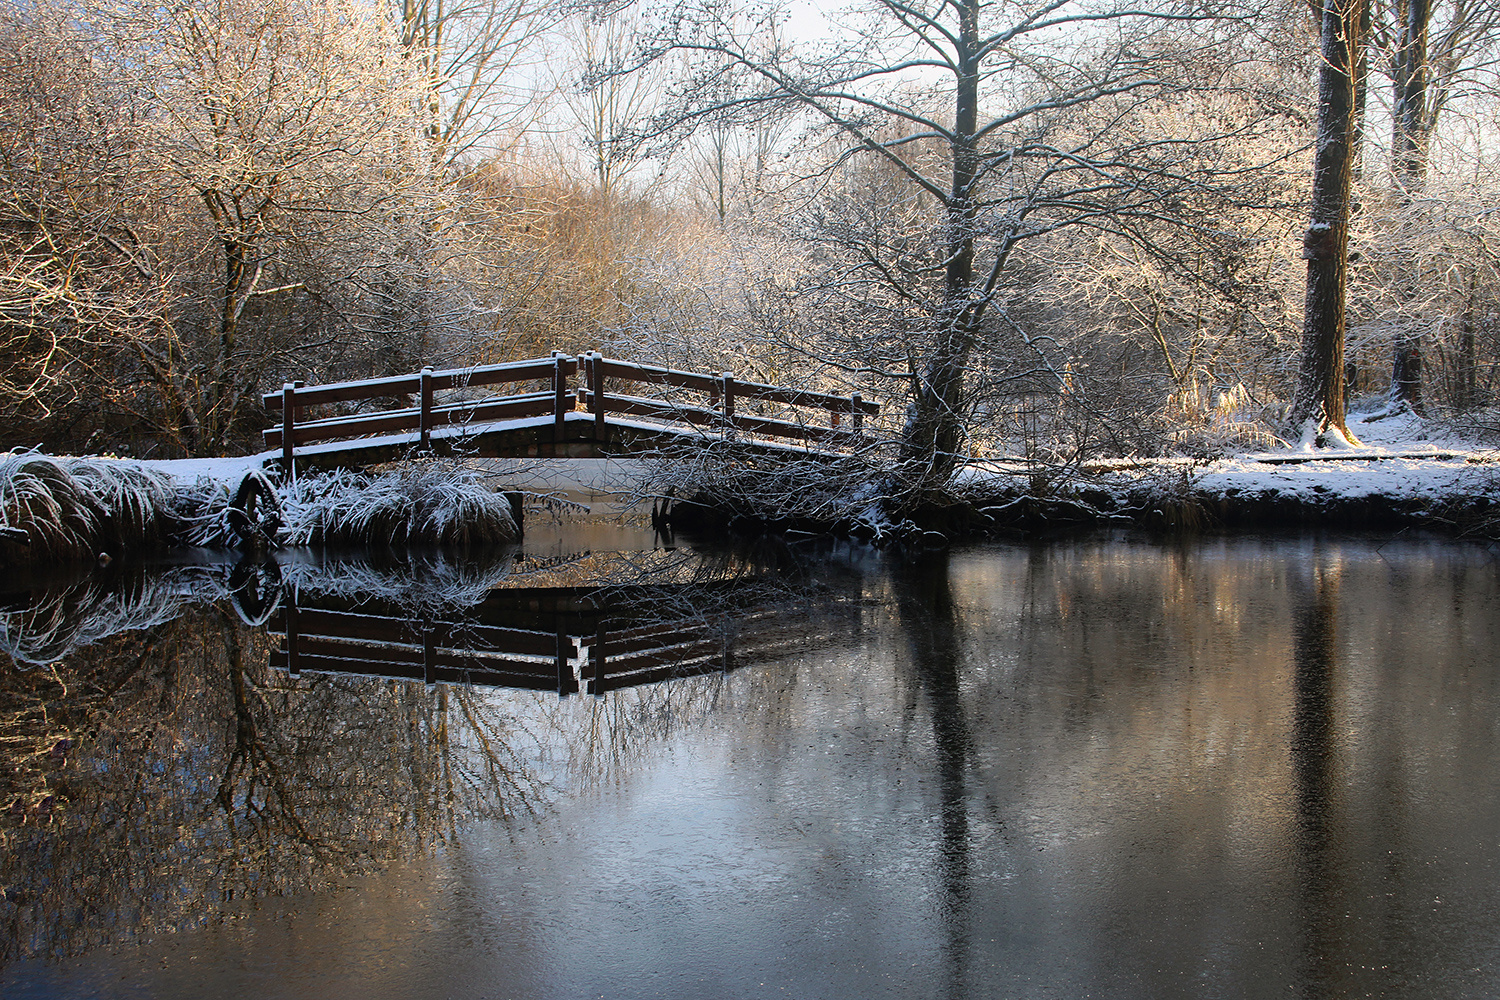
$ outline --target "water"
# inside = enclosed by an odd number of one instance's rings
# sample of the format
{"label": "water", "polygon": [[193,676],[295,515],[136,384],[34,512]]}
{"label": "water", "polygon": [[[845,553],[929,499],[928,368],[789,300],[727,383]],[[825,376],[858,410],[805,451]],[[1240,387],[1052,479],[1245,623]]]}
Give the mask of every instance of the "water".
{"label": "water", "polygon": [[[528,627],[569,636],[569,677],[588,690],[591,643],[616,652],[663,621],[700,646],[708,629],[718,650],[668,681],[638,671],[601,696],[287,672],[266,667],[287,647],[286,633],[251,631],[202,580],[180,616],[79,649],[58,669],[70,692],[41,683],[39,667],[9,677],[6,738],[17,748],[4,792],[30,794],[31,812],[4,814],[4,996],[483,997],[1484,997],[1500,995],[1500,691],[1495,654],[1500,608],[1495,554],[1482,547],[1427,540],[1248,539],[1169,546],[1120,540],[972,548],[902,567],[861,549],[720,553],[653,547],[648,536],[597,530],[585,559],[559,535],[535,538],[502,573],[365,566],[364,583],[397,588],[378,601],[351,596],[350,566],[287,568],[304,608],[404,611],[430,634],[459,611],[415,593],[491,594],[465,614],[473,627],[518,625],[522,598],[633,576],[591,610],[529,611]],[[40,793],[61,788],[51,814],[37,812]]]}

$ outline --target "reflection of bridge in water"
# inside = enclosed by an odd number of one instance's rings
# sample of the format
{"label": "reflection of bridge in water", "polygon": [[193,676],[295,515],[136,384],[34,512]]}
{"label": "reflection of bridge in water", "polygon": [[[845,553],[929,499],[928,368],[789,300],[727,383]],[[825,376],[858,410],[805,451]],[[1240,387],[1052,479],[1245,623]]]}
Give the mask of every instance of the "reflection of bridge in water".
{"label": "reflection of bridge in water", "polygon": [[827,616],[809,616],[798,609],[767,602],[708,616],[687,611],[673,617],[669,609],[689,596],[701,596],[706,588],[701,584],[689,587],[645,586],[601,588],[498,588],[468,613],[473,620],[412,619],[409,612],[386,616],[366,608],[310,607],[288,600],[269,624],[283,635],[269,665],[296,674],[312,672],[549,691],[595,694],[685,676],[730,671],[743,664],[771,659],[814,646],[829,635]]}

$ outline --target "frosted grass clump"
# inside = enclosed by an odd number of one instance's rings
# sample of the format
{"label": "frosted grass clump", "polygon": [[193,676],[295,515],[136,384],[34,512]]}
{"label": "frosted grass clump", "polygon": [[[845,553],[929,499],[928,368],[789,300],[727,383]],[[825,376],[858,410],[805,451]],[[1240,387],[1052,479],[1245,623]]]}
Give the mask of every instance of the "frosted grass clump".
{"label": "frosted grass clump", "polygon": [[177,543],[185,546],[214,549],[235,548],[240,542],[229,522],[229,510],[233,497],[233,489],[230,484],[208,477],[200,477],[191,483],[179,481],[174,485],[172,503],[177,523]]}
{"label": "frosted grass clump", "polygon": [[21,549],[24,560],[80,561],[162,542],[171,537],[175,520],[168,477],[132,464],[108,460],[72,458],[55,459],[30,451],[0,454],[0,523],[9,550]]}
{"label": "frosted grass clump", "polygon": [[461,471],[445,463],[430,463],[423,466],[375,476],[344,471],[307,475],[280,491],[286,525],[285,544],[296,546],[319,545],[429,545],[475,549],[516,540],[520,533],[506,497],[487,488],[475,473]]}

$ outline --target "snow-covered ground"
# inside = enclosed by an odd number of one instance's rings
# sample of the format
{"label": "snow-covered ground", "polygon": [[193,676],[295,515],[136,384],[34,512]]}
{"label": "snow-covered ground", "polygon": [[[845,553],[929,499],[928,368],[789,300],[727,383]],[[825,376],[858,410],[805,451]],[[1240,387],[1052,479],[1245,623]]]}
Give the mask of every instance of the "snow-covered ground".
{"label": "snow-covered ground", "polygon": [[280,457],[280,452],[268,451],[253,455],[234,457],[164,460],[122,459],[117,460],[167,475],[177,482],[190,484],[201,479],[206,479],[228,485],[233,490],[250,470],[261,470],[271,461]]}
{"label": "snow-covered ground", "polygon": [[[1500,452],[1439,422],[1420,418],[1409,412],[1371,419],[1379,410],[1351,413],[1348,424],[1359,441],[1358,447],[1319,451],[1304,446],[1235,455],[1208,462],[1178,459],[1143,462],[1091,462],[1084,471],[1102,485],[1122,485],[1147,475],[1180,470],[1191,476],[1198,492],[1231,497],[1277,495],[1313,500],[1378,497],[1437,500],[1496,493],[1500,486]],[[480,462],[487,478],[500,488],[599,496],[630,493],[640,471],[638,462],[594,460]],[[243,457],[152,461],[121,459],[165,474],[187,484],[204,477],[233,487],[251,469],[260,469],[280,455],[269,451]],[[1011,481],[1023,469],[1014,462],[972,464],[960,474],[965,485],[981,485],[989,479]]]}
{"label": "snow-covered ground", "polygon": [[[1332,510],[1343,504],[1388,501],[1391,508],[1435,511],[1500,501],[1500,450],[1439,421],[1422,419],[1408,412],[1388,416],[1376,411],[1355,411],[1347,421],[1359,444],[1321,451],[1302,444],[1273,450],[1241,453],[1207,461],[1184,458],[1091,461],[1067,479],[1079,489],[1102,491],[1117,498],[1104,509],[1139,506],[1142,488],[1148,493],[1192,494],[1204,501],[1264,506],[1265,502]],[[597,513],[612,514],[640,492],[641,462],[584,460],[480,460],[466,463],[491,488],[549,494],[582,503]],[[118,460],[163,473],[186,486],[203,479],[223,483],[231,492],[246,473],[279,459],[278,451],[240,457],[168,461]],[[960,484],[967,491],[1013,495],[1035,469],[1018,460],[973,463],[960,472]]]}
{"label": "snow-covered ground", "polygon": [[[477,472],[498,489],[513,489],[544,493],[619,495],[632,494],[642,474],[642,462],[627,460],[582,459],[515,460],[500,459],[470,459],[464,466]],[[178,482],[190,484],[201,479],[223,483],[233,488],[252,470],[262,470],[281,458],[280,451],[267,451],[257,454],[237,457],[167,460],[116,459],[121,462],[163,473]]]}
{"label": "snow-covered ground", "polygon": [[1384,497],[1438,501],[1495,492],[1500,473],[1500,453],[1436,422],[1407,413],[1371,420],[1369,413],[1352,413],[1347,423],[1359,441],[1358,447],[1320,452],[1306,447],[1226,457],[1195,470],[1198,488],[1203,492],[1230,496],[1276,494],[1312,499]]}
{"label": "snow-covered ground", "polygon": [[[1235,454],[1209,461],[1182,458],[1143,460],[1106,460],[1086,463],[1073,483],[1122,495],[1149,481],[1177,480],[1178,489],[1189,489],[1200,497],[1231,500],[1272,498],[1318,505],[1382,498],[1407,506],[1425,503],[1434,505],[1500,495],[1500,451],[1446,425],[1407,413],[1382,417],[1379,410],[1352,412],[1347,423],[1359,442],[1356,446],[1320,450],[1303,445],[1273,450]],[[971,464],[960,476],[964,486],[982,489],[990,483],[1002,488],[1028,471],[1022,462],[999,462]]]}

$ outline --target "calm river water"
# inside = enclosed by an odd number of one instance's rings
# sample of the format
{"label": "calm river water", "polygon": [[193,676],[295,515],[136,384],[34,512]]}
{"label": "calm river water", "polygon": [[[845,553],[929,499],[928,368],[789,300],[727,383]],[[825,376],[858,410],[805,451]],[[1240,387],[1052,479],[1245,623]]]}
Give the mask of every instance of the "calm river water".
{"label": "calm river water", "polygon": [[541,534],[494,564],[289,560],[273,571],[204,561],[11,594],[0,617],[5,752],[0,825],[0,992],[6,997],[1058,997],[1492,997],[1500,995],[1500,583],[1494,550],[1437,540],[1214,539],[1173,545],[1117,539],[973,547],[903,565],[859,548],[667,549],[634,532],[599,527],[586,537]]}

